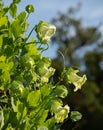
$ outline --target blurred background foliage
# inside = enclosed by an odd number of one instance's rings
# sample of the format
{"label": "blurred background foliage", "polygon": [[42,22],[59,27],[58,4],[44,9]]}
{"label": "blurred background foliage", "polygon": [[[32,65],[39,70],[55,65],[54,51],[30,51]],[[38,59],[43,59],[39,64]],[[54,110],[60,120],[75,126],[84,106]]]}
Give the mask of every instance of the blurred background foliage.
{"label": "blurred background foliage", "polygon": [[103,129],[103,36],[99,29],[101,26],[100,22],[99,24],[98,22],[98,26],[84,26],[81,19],[79,18],[78,17],[78,11],[80,11],[80,4],[78,4],[77,7],[69,8],[67,12],[66,13],[58,12],[57,17],[52,19],[52,23],[57,26],[57,30],[55,35],[52,39],[52,43],[56,44],[58,45],[57,56],[52,61],[52,67],[56,68],[56,70],[54,78],[54,82],[56,82],[59,80],[59,76],[62,71],[65,63],[66,67],[70,67],[79,68],[81,71],[81,73],[85,73],[87,75],[87,79],[88,79],[86,83],[82,88],[82,89],[75,93],[73,93],[73,86],[68,86],[63,80],[61,84],[66,85],[69,91],[69,93],[67,97],[64,101],[66,103],[70,104],[71,110],[76,110],[80,111],[83,115],[83,119],[76,123],[69,120],[66,120],[62,126],[61,125],[61,130],[99,130]]}

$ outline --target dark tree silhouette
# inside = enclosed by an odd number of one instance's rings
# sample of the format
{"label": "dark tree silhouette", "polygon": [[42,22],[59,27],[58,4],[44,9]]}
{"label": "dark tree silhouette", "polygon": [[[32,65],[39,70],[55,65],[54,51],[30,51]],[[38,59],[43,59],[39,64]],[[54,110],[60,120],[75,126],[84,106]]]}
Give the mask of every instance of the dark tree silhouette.
{"label": "dark tree silhouette", "polygon": [[[80,90],[74,94],[71,86],[66,85],[70,92],[65,100],[66,103],[71,104],[71,110],[79,110],[83,115],[83,116],[82,120],[76,123],[74,123],[69,120],[66,121],[61,128],[63,130],[75,129],[76,130],[99,130],[103,128],[103,45],[102,34],[99,30],[99,29],[101,25],[99,23],[98,26],[90,26],[86,27],[82,25],[82,20],[77,17],[79,8],[78,6],[75,8],[71,8],[66,12],[68,13],[63,13],[59,12],[57,16],[57,17],[52,19],[52,23],[56,25],[57,29],[56,35],[53,37],[52,42],[59,45],[58,46],[57,56],[56,58],[52,60],[52,66],[57,70],[54,77],[54,81],[57,82],[59,78],[59,76],[63,68],[64,61],[67,67],[73,66],[74,67],[79,68],[84,72],[82,73],[86,73],[88,79],[84,87]],[[63,82],[62,80],[62,84],[65,84],[64,80]]]}

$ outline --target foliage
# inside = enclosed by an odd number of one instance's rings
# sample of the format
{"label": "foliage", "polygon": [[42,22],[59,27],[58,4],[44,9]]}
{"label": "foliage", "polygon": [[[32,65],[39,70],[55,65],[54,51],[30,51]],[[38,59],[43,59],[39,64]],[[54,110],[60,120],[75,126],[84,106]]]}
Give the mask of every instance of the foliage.
{"label": "foliage", "polygon": [[[68,73],[62,81],[62,84],[66,86],[68,89],[68,84],[65,83],[67,79],[69,83],[69,78],[67,75],[71,76],[70,72],[70,68],[63,74],[62,71],[64,67],[64,63],[65,64],[67,68],[72,66],[74,68],[80,68],[82,73],[86,73],[88,79],[83,89],[79,90],[78,93],[73,93],[72,89],[69,89],[69,93],[70,93],[64,101],[64,102],[69,104],[70,107],[77,110],[82,111],[83,117],[80,123],[79,124],[79,129],[84,130],[98,129],[102,129],[103,127],[103,75],[103,35],[99,30],[101,26],[100,24],[96,26],[84,26],[81,17],[80,19],[78,13],[79,10],[78,6],[75,8],[69,8],[66,13],[61,12],[60,11],[56,17],[52,19],[52,22],[57,28],[56,34],[54,35],[51,42],[58,45],[57,57],[56,58],[52,60],[52,65],[56,70],[54,77],[55,82],[58,82],[59,78],[59,76],[62,72],[63,76],[64,74]],[[72,129],[73,127],[66,126],[73,123],[68,120],[63,124],[65,125],[61,128],[64,129]],[[73,76],[72,80],[75,80],[74,79],[76,75],[74,74],[75,76]],[[75,81],[73,84],[76,83]],[[65,62],[62,61],[64,60]]]}
{"label": "foliage", "polygon": [[[42,21],[39,22],[38,25],[35,25],[28,35],[27,33],[28,25],[27,19],[30,14],[34,12],[34,8],[33,5],[27,5],[24,11],[18,14],[17,9],[17,5],[21,0],[13,0],[9,7],[4,6],[2,1],[0,1],[0,129],[15,130],[13,129],[30,130],[55,130],[59,128],[61,123],[63,123],[64,119],[68,118],[68,113],[70,112],[70,108],[68,105],[64,105],[62,99],[66,97],[68,93],[67,88],[63,85],[59,85],[59,81],[56,85],[53,81],[52,77],[55,71],[55,69],[51,67],[51,59],[42,56],[42,51],[48,48],[48,43],[50,40],[51,36],[55,33],[56,29],[54,25],[49,25],[49,23]],[[70,76],[67,69],[67,72],[64,68],[62,78],[66,76],[70,78],[67,78],[67,82],[72,82],[75,86],[75,91],[77,91],[83,85],[86,78],[82,81],[78,82],[83,78],[77,75],[77,70],[71,69],[72,76],[71,74]],[[30,37],[34,30],[37,36],[36,39]],[[81,118],[77,118],[73,120],[78,120]],[[42,48],[42,43],[44,45]],[[11,19],[9,18],[11,15]],[[76,80],[75,78],[76,75]],[[65,72],[65,76],[64,75]],[[78,87],[79,84],[79,88]]]}

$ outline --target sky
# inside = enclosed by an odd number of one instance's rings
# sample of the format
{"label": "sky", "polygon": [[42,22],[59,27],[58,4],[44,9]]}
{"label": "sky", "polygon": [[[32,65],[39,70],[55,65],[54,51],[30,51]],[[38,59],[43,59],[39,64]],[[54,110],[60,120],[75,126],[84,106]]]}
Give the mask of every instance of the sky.
{"label": "sky", "polygon": [[[78,17],[82,18],[82,21],[85,26],[90,26],[95,25],[93,26],[100,24],[98,23],[102,23],[103,24],[103,0],[21,0],[21,2],[18,7],[19,9],[17,10],[22,11],[24,10],[26,5],[29,4],[33,4],[35,8],[35,12],[29,17],[29,21],[30,27],[31,28],[41,20],[46,21],[50,23],[52,18],[56,17],[58,11],[62,12],[66,12],[67,11],[69,7],[77,7],[75,6],[79,3],[83,4],[82,5],[80,12],[79,10]],[[55,57],[56,53],[56,48],[58,48],[54,45],[52,46],[51,46],[49,50],[44,53],[44,57],[45,56],[52,58]],[[13,0],[2,0],[4,1],[6,5],[11,4],[9,3]],[[103,33],[103,25],[100,28],[100,29]]]}

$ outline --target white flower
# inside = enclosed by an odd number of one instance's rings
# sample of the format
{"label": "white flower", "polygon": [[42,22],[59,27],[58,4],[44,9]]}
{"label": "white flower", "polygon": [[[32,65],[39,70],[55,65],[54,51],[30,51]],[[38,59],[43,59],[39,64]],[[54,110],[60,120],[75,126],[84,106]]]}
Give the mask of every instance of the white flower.
{"label": "white flower", "polygon": [[60,122],[61,124],[64,120],[64,119],[68,118],[68,114],[70,110],[70,107],[67,105],[63,106],[65,107],[61,107],[58,109],[57,110],[55,114],[55,119],[58,124]]}
{"label": "white flower", "polygon": [[74,92],[78,90],[79,89],[81,89],[81,87],[85,82],[87,80],[86,75],[84,75],[81,77],[78,76],[78,80],[73,83],[75,86]]}
{"label": "white flower", "polygon": [[81,87],[86,81],[87,80],[86,75],[84,75],[81,77],[76,74],[80,71],[76,70],[75,70],[71,68],[67,69],[69,70],[64,70],[63,74],[62,72],[62,77],[69,83],[71,84],[72,83],[75,87],[74,91],[78,91],[76,90],[81,89]]}
{"label": "white flower", "polygon": [[37,25],[36,30],[38,39],[42,42],[41,43],[45,44],[49,42],[53,34],[54,36],[56,29],[57,28],[53,25],[49,25],[47,22],[39,21],[41,22]]}

